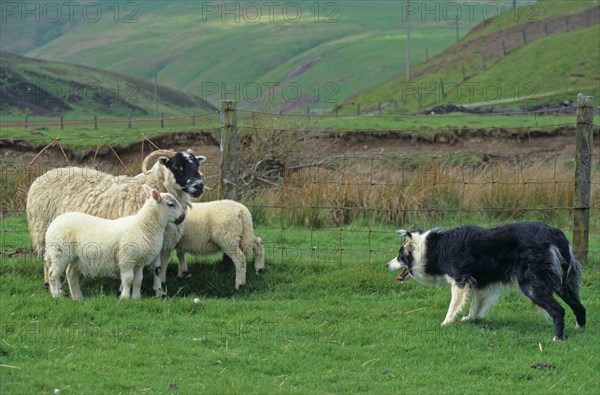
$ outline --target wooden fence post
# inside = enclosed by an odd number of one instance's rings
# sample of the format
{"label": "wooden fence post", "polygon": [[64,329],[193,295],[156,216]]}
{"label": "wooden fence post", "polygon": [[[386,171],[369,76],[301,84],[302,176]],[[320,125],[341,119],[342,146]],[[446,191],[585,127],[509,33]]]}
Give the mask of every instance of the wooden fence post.
{"label": "wooden fence post", "polygon": [[93,120],[94,126],[94,130],[97,130],[98,128],[97,118],[97,114],[94,114],[94,118]]}
{"label": "wooden fence post", "polygon": [[130,130],[132,127],[132,118],[131,113],[128,113],[128,129]]}
{"label": "wooden fence post", "polygon": [[28,115],[25,115],[25,129],[28,129]]}
{"label": "wooden fence post", "polygon": [[164,113],[161,113],[160,118],[160,127],[161,129],[164,128]]}
{"label": "wooden fence post", "polygon": [[237,137],[238,133],[237,124],[237,119],[236,102],[223,100],[221,103],[221,139],[220,143],[221,159],[221,185],[222,195],[224,199],[238,200],[239,196],[238,185],[238,166]]}
{"label": "wooden fence post", "polygon": [[591,187],[592,150],[593,130],[593,96],[585,96],[580,92],[577,97],[577,110],[576,161],[574,190],[573,229],[573,245],[574,253],[582,263],[586,263],[588,258],[589,246],[588,247],[589,235],[590,207]]}
{"label": "wooden fence post", "polygon": [[64,115],[61,115],[60,118],[60,129],[63,130],[64,130]]}

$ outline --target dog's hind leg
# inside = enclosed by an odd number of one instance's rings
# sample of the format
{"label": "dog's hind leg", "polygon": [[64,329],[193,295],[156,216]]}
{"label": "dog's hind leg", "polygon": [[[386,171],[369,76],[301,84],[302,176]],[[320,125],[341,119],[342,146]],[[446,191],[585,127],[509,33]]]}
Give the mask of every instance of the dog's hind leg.
{"label": "dog's hind leg", "polygon": [[457,315],[462,309],[470,292],[470,285],[465,285],[460,288],[456,282],[452,281],[451,284],[451,300],[447,314],[441,325],[446,325],[451,323],[455,320]]}
{"label": "dog's hind leg", "polygon": [[[535,286],[536,282],[523,281],[519,282],[519,286],[524,295],[531,299],[534,303],[542,308],[552,317],[554,325],[554,340],[564,340],[564,320],[565,310],[552,295],[552,292],[542,286]],[[544,284],[539,282],[536,284]]]}
{"label": "dog's hind leg", "polygon": [[578,294],[570,289],[566,288],[557,293],[562,300],[571,308],[576,318],[576,328],[584,328],[586,323],[586,310],[580,301]]}

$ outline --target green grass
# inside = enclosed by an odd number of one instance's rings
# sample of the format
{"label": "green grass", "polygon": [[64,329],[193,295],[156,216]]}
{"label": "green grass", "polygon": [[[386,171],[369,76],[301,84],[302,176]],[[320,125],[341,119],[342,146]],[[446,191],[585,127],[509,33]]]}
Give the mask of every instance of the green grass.
{"label": "green grass", "polygon": [[464,41],[468,41],[524,23],[534,23],[545,18],[574,13],[597,5],[596,0],[539,0],[534,3],[522,5],[516,9],[512,9],[497,16],[480,28],[472,32]]}
{"label": "green grass", "polygon": [[[363,228],[311,231],[306,229],[257,227],[257,233],[266,240],[266,273],[259,279],[249,270],[248,287],[239,293],[233,289],[234,273],[212,258],[195,259],[191,265],[193,278],[182,281],[174,280],[175,264],[168,268],[169,299],[152,299],[148,275],[144,283],[144,298],[138,302],[117,300],[118,280],[83,281],[82,286],[86,301],[54,300],[41,287],[41,262],[30,255],[2,259],[0,266],[0,388],[6,394],[53,393],[143,393],[172,394],[215,393],[542,393],[547,394],[594,393],[599,386],[600,316],[600,260],[596,258],[585,267],[581,297],[588,310],[588,325],[585,331],[575,331],[572,313],[566,313],[566,342],[552,342],[552,324],[531,307],[531,303],[513,291],[504,296],[483,321],[440,327],[449,301],[449,287],[429,288],[410,281],[400,285],[383,266],[396,252],[399,241],[392,228],[372,227],[368,238]],[[2,222],[2,253],[12,252],[16,246],[27,247],[26,223],[22,217],[3,217]],[[339,253],[340,236],[347,251]],[[194,296],[203,299],[199,305],[193,302]]]}
{"label": "green grass", "polygon": [[[344,113],[352,114],[357,102],[363,110],[376,108],[378,104],[398,100],[399,110],[387,109],[387,113],[413,113],[442,104],[526,108],[540,104],[574,101],[578,92],[594,96],[600,95],[600,85],[598,48],[600,44],[600,29],[596,25],[563,33],[553,34],[533,41],[510,52],[505,56],[488,54],[495,48],[501,48],[500,43],[478,42],[459,51],[450,47],[442,54],[414,68],[417,75],[407,82],[405,74],[399,74],[393,78],[344,102]],[[538,19],[551,15],[577,11],[582,8],[594,6],[593,2],[587,1],[577,2],[549,1],[540,4]],[[462,45],[483,35],[515,25],[511,10],[507,15],[495,20],[483,29],[475,29],[456,45]],[[485,54],[486,70],[482,68],[481,53]],[[422,74],[419,70],[428,70],[431,66],[435,70]],[[463,66],[466,79],[463,81]],[[420,103],[418,93],[422,98]]]}

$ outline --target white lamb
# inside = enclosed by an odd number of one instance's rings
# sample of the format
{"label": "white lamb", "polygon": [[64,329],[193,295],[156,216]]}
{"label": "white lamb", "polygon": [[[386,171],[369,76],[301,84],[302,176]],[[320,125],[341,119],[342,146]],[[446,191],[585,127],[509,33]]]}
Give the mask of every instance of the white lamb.
{"label": "white lamb", "polygon": [[193,203],[191,209],[187,211],[184,233],[176,248],[179,265],[179,277],[184,276],[187,271],[187,266],[185,262],[185,252],[197,255],[210,255],[221,251],[232,259],[236,269],[236,275],[235,286],[238,290],[246,284],[246,257],[254,251],[254,266],[257,274],[261,274],[264,270],[264,248],[262,239],[254,235],[252,216],[249,211],[243,204],[230,200],[220,200],[211,202]]}
{"label": "white lamb", "polygon": [[144,266],[149,265],[159,259],[166,227],[172,223],[179,224],[184,220],[185,210],[171,193],[161,193],[146,185],[142,185],[149,198],[135,215],[109,220],[77,212],[70,212],[59,215],[49,226],[45,238],[45,263],[48,270],[50,290],[54,297],[60,297],[64,295],[61,285],[61,276],[66,272],[71,295],[74,300],[83,299],[79,283],[80,273],[87,277],[110,276],[120,273],[122,285],[121,299],[139,299]]}

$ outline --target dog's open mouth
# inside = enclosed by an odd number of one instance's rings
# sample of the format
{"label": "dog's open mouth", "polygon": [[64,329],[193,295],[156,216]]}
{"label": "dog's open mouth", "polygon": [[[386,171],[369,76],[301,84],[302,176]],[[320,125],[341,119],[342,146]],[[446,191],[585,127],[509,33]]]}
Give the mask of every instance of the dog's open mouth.
{"label": "dog's open mouth", "polygon": [[407,278],[410,273],[408,269],[406,268],[404,268],[402,272],[396,277],[397,281],[403,282]]}

